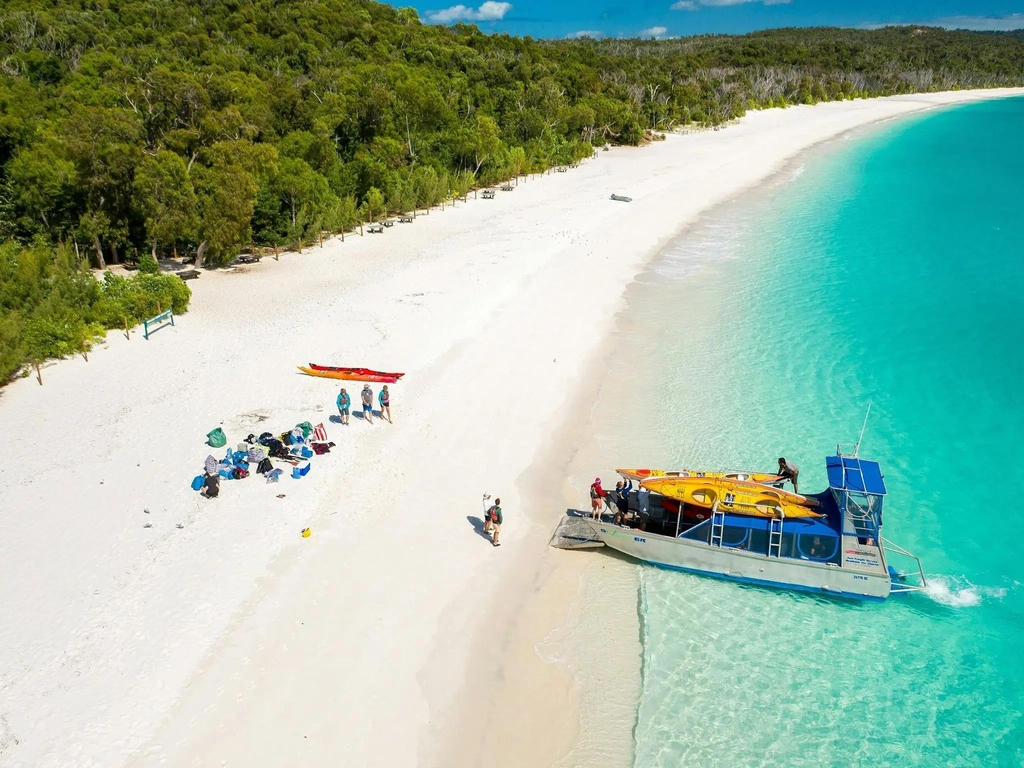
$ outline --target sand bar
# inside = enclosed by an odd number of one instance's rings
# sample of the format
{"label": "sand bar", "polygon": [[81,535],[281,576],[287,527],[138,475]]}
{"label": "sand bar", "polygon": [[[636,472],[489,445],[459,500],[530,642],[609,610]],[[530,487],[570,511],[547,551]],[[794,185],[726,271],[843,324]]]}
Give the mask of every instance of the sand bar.
{"label": "sand bar", "polygon": [[[474,200],[387,230],[229,272],[207,273],[195,284],[192,311],[148,341],[111,334],[105,350],[44,368],[45,386],[21,379],[0,392],[0,424],[23,448],[0,467],[0,765],[416,765],[443,718],[460,707],[469,657],[481,637],[501,636],[508,613],[493,610],[492,596],[527,606],[529,594],[507,595],[511,568],[528,568],[563,506],[564,489],[554,488],[549,521],[542,521],[543,489],[517,482],[551,447],[614,320],[624,287],[648,258],[701,211],[757,183],[802,149],[861,125],[944,104],[1020,92],[990,91],[896,97],[753,113],[727,130],[677,137],[640,149],[616,148],[568,173],[533,178],[490,201]],[[233,445],[251,432],[280,431],[302,421],[326,422],[335,452],[314,461],[309,477],[268,485],[256,478],[223,484],[221,498],[203,502],[188,487],[207,454],[204,434],[221,423]],[[295,366],[312,362],[406,370],[404,382],[392,387],[395,424],[330,424],[336,385],[297,374]],[[476,530],[483,492],[501,496],[507,514],[502,547],[494,550]],[[467,722],[467,746],[450,764],[480,764],[487,741]],[[611,202],[611,193],[631,196],[633,203]]]}

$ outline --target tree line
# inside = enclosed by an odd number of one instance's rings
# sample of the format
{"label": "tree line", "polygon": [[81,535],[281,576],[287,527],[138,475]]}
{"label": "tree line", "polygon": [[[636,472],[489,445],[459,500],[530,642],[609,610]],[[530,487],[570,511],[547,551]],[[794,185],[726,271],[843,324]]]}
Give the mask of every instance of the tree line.
{"label": "tree line", "polygon": [[[639,145],[647,135],[687,125],[717,125],[757,108],[919,91],[1024,84],[1024,42],[1019,36],[904,28],[873,30],[801,29],[659,41],[623,40],[546,41],[483,33],[473,25],[437,26],[422,24],[414,10],[363,0],[62,0],[7,0],[0,15],[0,242],[8,242],[5,258],[35,264],[46,251],[55,275],[147,257],[146,263],[185,253],[213,265],[226,263],[246,247],[313,241],[319,232],[343,230],[391,212],[431,206],[478,186],[578,161],[606,142]],[[9,279],[0,298],[0,311],[26,319],[48,304],[21,304],[7,295]]]}

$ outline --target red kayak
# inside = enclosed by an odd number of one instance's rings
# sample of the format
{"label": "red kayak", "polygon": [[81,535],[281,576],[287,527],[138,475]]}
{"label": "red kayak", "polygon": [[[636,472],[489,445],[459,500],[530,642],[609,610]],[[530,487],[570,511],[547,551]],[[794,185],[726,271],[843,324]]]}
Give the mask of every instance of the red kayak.
{"label": "red kayak", "polygon": [[364,376],[382,377],[398,379],[405,375],[404,373],[398,373],[386,372],[365,368],[341,367],[335,367],[319,365],[310,363],[309,368],[319,371],[325,371],[354,374]]}

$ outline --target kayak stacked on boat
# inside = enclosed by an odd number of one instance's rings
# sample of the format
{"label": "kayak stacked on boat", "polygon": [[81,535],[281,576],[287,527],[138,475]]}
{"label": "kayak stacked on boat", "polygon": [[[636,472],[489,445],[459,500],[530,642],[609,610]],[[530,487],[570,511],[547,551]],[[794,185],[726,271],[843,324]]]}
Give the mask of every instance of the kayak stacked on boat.
{"label": "kayak stacked on boat", "polygon": [[[828,488],[819,494],[803,495],[780,489],[778,475],[748,472],[707,472],[619,469],[624,477],[640,481],[639,487],[620,495],[613,522],[608,515],[571,510],[552,536],[552,545],[569,549],[607,546],[653,565],[759,585],[823,593],[857,599],[885,600],[890,594],[924,589],[926,581],[919,559],[881,537],[882,508],[886,490],[879,463],[839,452],[826,458]],[[908,559],[910,575],[896,570],[886,559],[898,556]]]}
{"label": "kayak stacked on boat", "polygon": [[298,366],[299,370],[308,375],[321,378],[327,378],[341,380],[359,381],[390,384],[398,382],[405,374],[398,372],[387,372],[364,368],[324,366],[312,363],[308,366]]}

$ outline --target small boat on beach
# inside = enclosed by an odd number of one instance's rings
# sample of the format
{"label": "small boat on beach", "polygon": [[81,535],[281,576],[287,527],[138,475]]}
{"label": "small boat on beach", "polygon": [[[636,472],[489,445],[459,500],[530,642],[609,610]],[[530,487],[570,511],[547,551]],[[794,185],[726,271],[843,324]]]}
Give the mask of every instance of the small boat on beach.
{"label": "small boat on beach", "polygon": [[771,485],[782,482],[784,478],[778,474],[737,471],[710,472],[691,470],[660,470],[654,469],[620,468],[615,471],[626,479],[641,481],[649,479],[665,477],[690,477],[723,478]]}
{"label": "small boat on beach", "polygon": [[315,369],[303,366],[298,366],[299,370],[307,375],[321,378],[391,384],[398,382],[398,377],[390,374],[384,375],[353,372],[348,371],[322,370]]}
{"label": "small boat on beach", "polygon": [[[585,511],[569,510],[552,536],[551,545],[565,549],[608,547],[652,565],[756,585],[797,590],[862,600],[883,600],[894,594],[922,590],[927,584],[919,558],[882,537],[882,506],[887,493],[879,463],[860,458],[856,449],[851,456],[838,451],[825,459],[829,488],[808,498],[817,506],[794,505],[810,514],[791,515],[791,504],[779,505],[776,513],[766,514],[735,499],[728,506],[720,495],[713,500],[709,510],[694,503],[693,495],[676,500],[655,490],[659,484],[682,478],[644,480],[640,490],[628,493],[628,512],[619,526],[604,517],[596,521]],[[888,564],[890,558],[903,557],[910,563],[908,574]]]}
{"label": "small boat on beach", "polygon": [[392,377],[399,379],[406,374],[399,372],[387,372],[364,368],[326,366],[310,363],[308,368],[319,371],[329,371],[350,373],[386,377]]}

